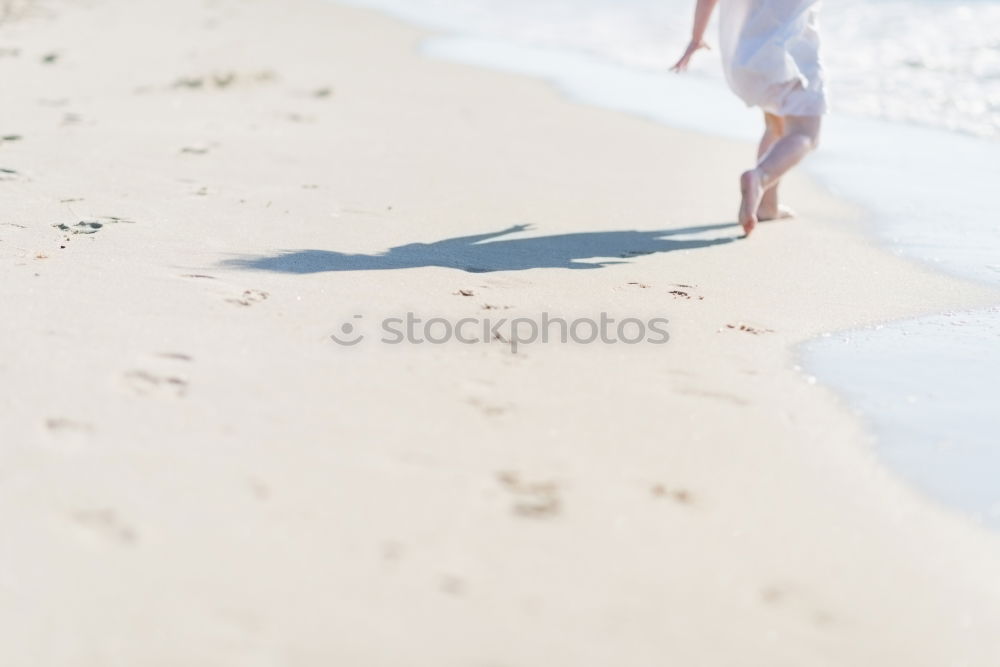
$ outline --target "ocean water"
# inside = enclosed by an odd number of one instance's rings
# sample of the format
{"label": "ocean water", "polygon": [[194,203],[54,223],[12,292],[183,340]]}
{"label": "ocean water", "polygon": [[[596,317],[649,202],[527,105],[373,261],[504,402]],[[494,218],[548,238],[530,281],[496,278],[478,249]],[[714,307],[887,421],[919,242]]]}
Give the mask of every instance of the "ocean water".
{"label": "ocean water", "polygon": [[[924,124],[986,137],[1000,137],[1000,1],[990,0],[826,0],[822,10],[825,62],[835,86],[834,111],[853,115]],[[464,36],[510,40],[525,45],[587,53],[630,68],[664,71],[677,59],[689,36],[694,0],[442,0],[347,0],[351,4],[379,9],[414,22]],[[695,75],[721,79],[716,55],[701,53],[691,69]],[[714,42],[714,31],[710,27],[709,42]]]}
{"label": "ocean water", "polygon": [[[1000,0],[827,0],[820,18],[834,113],[826,120],[823,147],[805,166],[833,192],[866,208],[870,233],[889,250],[964,278],[1000,287],[1000,212],[994,200],[1000,177]],[[338,0],[346,4],[377,9],[440,32],[421,47],[427,56],[544,78],[577,101],[637,115],[673,126],[752,141],[759,135],[759,118],[726,90],[716,55],[702,52],[686,77],[666,72],[687,42],[694,0],[386,0]],[[801,347],[803,369],[839,392],[870,425],[882,460],[924,493],[1000,530],[1000,307],[973,312],[947,313],[826,336]]]}

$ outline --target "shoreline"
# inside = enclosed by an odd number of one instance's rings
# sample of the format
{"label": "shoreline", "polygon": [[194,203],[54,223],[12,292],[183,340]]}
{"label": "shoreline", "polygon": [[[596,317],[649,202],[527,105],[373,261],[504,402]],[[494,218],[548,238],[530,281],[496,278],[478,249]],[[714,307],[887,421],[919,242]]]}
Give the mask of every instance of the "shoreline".
{"label": "shoreline", "polygon": [[[1000,474],[1000,464],[989,447],[990,435],[1000,429],[1000,419],[986,419],[989,410],[980,410],[975,427],[968,427],[969,407],[991,392],[993,372],[980,372],[977,382],[952,374],[952,367],[963,358],[978,360],[983,368],[1000,369],[1000,356],[989,332],[1000,328],[998,270],[994,260],[999,249],[991,222],[992,184],[1000,175],[991,156],[997,145],[988,140],[931,128],[835,114],[827,117],[823,152],[808,159],[801,169],[826,189],[864,209],[853,216],[858,230],[887,253],[901,254],[926,271],[952,276],[994,290],[994,296],[955,317],[952,308],[856,324],[836,330],[839,340],[858,341],[851,346],[827,344],[826,337],[799,342],[797,358],[845,398],[879,436],[876,445],[886,465],[930,497],[985,524],[999,525],[1000,497],[991,480]],[[632,115],[676,129],[691,130],[711,137],[750,142],[756,138],[751,115],[717,82],[622,66],[587,53],[464,34],[454,26],[444,32],[418,22],[434,33],[419,48],[425,57],[541,79],[573,102]],[[937,164],[924,164],[929,145],[941,162],[959,166],[943,177]],[[956,336],[961,336],[964,357],[943,361]],[[853,373],[869,378],[863,391],[854,387],[849,368],[856,357]],[[375,9],[414,23],[416,14]],[[902,344],[907,353],[884,354]],[[891,332],[906,327],[901,339]],[[349,5],[366,6],[368,2],[353,0]],[[899,410],[898,402],[913,406]]]}
{"label": "shoreline", "polygon": [[[371,13],[308,0],[250,5],[110,1],[88,8],[60,6],[52,18],[0,32],[24,56],[0,64],[18,92],[8,121],[24,139],[0,149],[1,165],[26,176],[1,184],[16,201],[0,230],[1,294],[20,316],[3,327],[1,420],[12,445],[3,452],[6,533],[3,655],[10,664],[142,664],[241,664],[250,658],[300,664],[608,664],[800,664],[992,664],[999,658],[998,538],[918,497],[873,460],[860,425],[828,390],[807,383],[793,368],[794,344],[835,326],[987,301],[993,292],[937,275],[882,252],[842,224],[855,212],[798,175],[787,184],[803,224],[766,226],[749,242],[724,242],[736,205],[725,174],[737,174],[747,147],[568,102],[544,82],[419,57],[415,46],[429,34]],[[558,346],[512,354],[502,346],[340,349],[327,340],[345,318],[417,309],[449,319],[482,315],[488,305],[520,313],[666,315],[671,321],[670,349]],[[52,224],[103,219],[97,234],[62,235]],[[535,227],[484,243],[452,242],[521,224]],[[37,62],[59,44],[59,63]],[[876,271],[882,291],[865,288]],[[65,156],[88,157],[85,170]],[[676,155],[697,156],[680,169]]]}

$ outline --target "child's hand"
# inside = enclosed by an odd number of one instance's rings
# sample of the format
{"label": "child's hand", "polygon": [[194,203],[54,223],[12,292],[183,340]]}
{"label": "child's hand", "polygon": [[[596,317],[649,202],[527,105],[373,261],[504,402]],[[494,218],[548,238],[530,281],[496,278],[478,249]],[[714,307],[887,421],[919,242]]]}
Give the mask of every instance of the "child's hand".
{"label": "child's hand", "polygon": [[688,45],[683,55],[671,69],[671,71],[679,73],[687,70],[690,60],[697,51],[703,49],[710,50],[711,48],[709,44],[703,40],[699,40],[697,41],[691,41]]}

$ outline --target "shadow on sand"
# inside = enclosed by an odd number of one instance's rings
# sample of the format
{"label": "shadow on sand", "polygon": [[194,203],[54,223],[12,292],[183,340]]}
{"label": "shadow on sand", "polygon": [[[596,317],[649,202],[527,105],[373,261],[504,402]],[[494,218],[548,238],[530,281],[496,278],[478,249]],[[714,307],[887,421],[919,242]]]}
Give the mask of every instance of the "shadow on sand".
{"label": "shadow on sand", "polygon": [[[452,268],[474,273],[542,268],[593,269],[625,262],[603,258],[628,258],[643,255],[701,248],[739,241],[740,236],[728,235],[694,239],[679,239],[675,237],[735,228],[740,231],[734,222],[717,224],[667,230],[590,232],[510,239],[492,240],[528,229],[529,225],[517,225],[497,232],[447,239],[431,243],[415,243],[394,247],[381,254],[348,254],[335,251],[310,249],[283,252],[273,255],[230,259],[222,263],[229,267],[298,274],[338,271],[362,271],[433,267]],[[580,260],[602,258],[597,261]]]}

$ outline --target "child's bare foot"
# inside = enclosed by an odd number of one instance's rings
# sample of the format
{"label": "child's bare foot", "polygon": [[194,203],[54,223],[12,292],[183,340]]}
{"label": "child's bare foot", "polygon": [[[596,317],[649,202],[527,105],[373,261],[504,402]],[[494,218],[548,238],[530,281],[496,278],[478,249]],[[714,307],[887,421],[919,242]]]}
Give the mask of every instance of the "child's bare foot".
{"label": "child's bare foot", "polygon": [[757,211],[757,218],[759,222],[793,218],[797,215],[793,209],[785,205],[780,204],[776,205],[770,205],[765,201],[760,206]]}
{"label": "child's bare foot", "polygon": [[742,198],[739,214],[739,221],[747,237],[752,233],[758,221],[757,212],[764,194],[764,190],[761,177],[757,170],[748,170],[741,175],[740,183]]}

